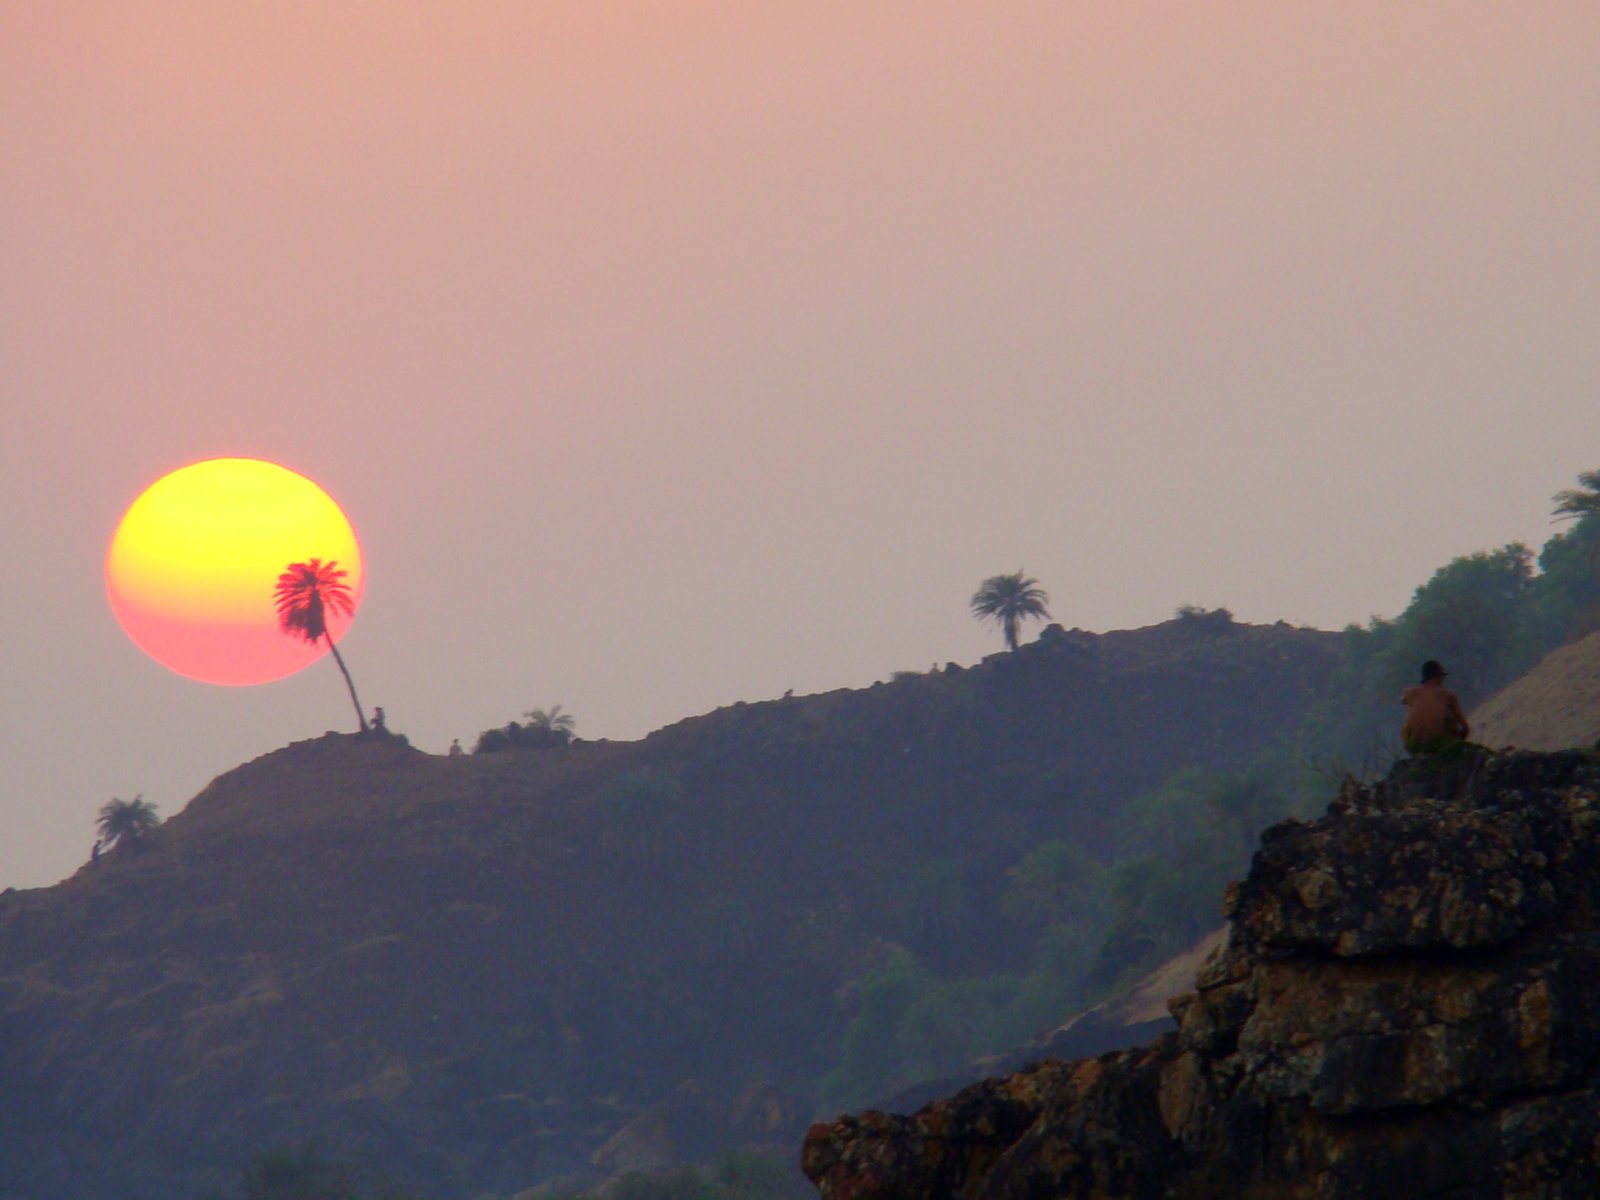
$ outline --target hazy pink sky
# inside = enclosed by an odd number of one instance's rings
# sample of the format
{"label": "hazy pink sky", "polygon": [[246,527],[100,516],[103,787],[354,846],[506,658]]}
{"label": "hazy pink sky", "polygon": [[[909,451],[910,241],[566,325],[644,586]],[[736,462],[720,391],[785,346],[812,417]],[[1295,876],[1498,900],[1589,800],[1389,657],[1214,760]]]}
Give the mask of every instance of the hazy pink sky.
{"label": "hazy pink sky", "polygon": [[102,555],[125,505],[171,468],[214,455],[264,456],[313,477],[340,500],[362,534],[369,570],[366,606],[343,646],[364,698],[427,751],[558,701],[578,716],[580,736],[626,738],[733,701],[850,686],[999,648],[965,606],[983,576],[1023,567],[1048,589],[1059,621],[1096,630],[1153,623],[1187,602],[1326,627],[1397,613],[1432,569],[1460,553],[1549,535],[1549,495],[1600,463],[1600,5],[1573,3],[738,3],[98,4],[24,0],[0,7],[0,473],[9,574],[0,588],[0,886],[51,883],[84,861],[99,805],[140,792],[171,815],[215,774],[283,744],[353,723],[331,662],[258,690],[217,689],[169,675],[122,637],[102,593]]}

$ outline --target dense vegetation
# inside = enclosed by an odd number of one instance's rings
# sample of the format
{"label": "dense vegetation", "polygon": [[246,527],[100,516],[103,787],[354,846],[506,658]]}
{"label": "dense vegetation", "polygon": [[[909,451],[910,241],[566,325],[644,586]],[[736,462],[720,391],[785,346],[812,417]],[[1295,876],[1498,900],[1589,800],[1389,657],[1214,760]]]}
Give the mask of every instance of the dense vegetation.
{"label": "dense vegetation", "polygon": [[[900,947],[862,980],[859,1013],[845,1031],[838,1063],[823,1082],[823,1095],[832,1108],[850,1108],[879,1101],[919,1081],[951,1076],[984,1055],[1018,1045],[1132,982],[1137,976],[1193,945],[1220,924],[1220,898],[1226,882],[1242,873],[1261,828],[1312,803],[1313,789],[1297,793],[1281,753],[1265,756],[1243,772],[1182,768],[1160,786],[1141,794],[1118,815],[1112,853],[1099,859],[1068,838],[1044,842],[1027,851],[1005,873],[1007,884],[991,909],[967,916],[999,939],[1028,946],[1019,970],[943,978],[911,949]],[[955,863],[933,861],[918,872],[912,886],[951,878]]]}

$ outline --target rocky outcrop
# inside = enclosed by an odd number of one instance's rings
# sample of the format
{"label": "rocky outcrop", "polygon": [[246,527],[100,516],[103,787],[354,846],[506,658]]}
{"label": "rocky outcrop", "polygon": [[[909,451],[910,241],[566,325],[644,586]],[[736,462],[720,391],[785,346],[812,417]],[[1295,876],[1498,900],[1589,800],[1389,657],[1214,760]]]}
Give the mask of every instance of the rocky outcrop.
{"label": "rocky outcrop", "polygon": [[1225,899],[1230,938],[1202,967],[1193,991],[1170,1002],[1179,1029],[1144,1048],[1077,1062],[1044,1061],[1008,1078],[987,1080],[907,1117],[871,1112],[811,1128],[803,1166],[828,1200],[926,1200],[931,1197],[1306,1200],[1336,1197],[1577,1200],[1600,1195],[1600,827],[1600,753],[1567,751],[1412,760],[1375,786],[1348,783],[1320,821],[1284,823],[1267,832],[1249,874]]}

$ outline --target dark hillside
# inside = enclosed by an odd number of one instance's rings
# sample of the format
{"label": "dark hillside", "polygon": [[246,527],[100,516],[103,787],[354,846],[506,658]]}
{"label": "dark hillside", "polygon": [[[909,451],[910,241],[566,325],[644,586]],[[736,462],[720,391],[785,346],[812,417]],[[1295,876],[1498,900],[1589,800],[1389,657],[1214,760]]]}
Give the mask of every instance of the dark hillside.
{"label": "dark hillside", "polygon": [[709,1111],[728,1115],[679,1147],[683,1154],[767,1140],[792,1148],[849,1021],[852,987],[898,945],[951,972],[1006,968],[1024,948],[992,915],[1008,869],[1036,844],[1062,838],[1102,851],[1117,806],[1184,765],[1241,766],[1295,727],[1338,656],[1337,636],[1199,613],[1149,629],[1102,635],[1054,629],[1014,654],[853,691],[734,706],[666,728],[637,743],[590,743],[451,758],[419,754],[397,738],[329,735],[266,755],[214,781],[142,851],[118,850],[55,888],[0,895],[0,1198],[186,1200],[229,1183],[244,1160],[268,1146],[312,1140],[440,1199],[515,1191],[589,1165],[591,1155],[625,1124],[694,1078]]}

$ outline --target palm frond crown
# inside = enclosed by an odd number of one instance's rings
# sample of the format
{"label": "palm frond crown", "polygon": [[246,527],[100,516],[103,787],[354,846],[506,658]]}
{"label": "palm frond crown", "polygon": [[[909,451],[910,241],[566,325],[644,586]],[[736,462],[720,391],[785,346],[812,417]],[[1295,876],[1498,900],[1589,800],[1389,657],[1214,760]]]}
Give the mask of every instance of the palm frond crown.
{"label": "palm frond crown", "polygon": [[1038,586],[1038,582],[1020,570],[1014,573],[997,575],[984,580],[970,602],[971,611],[979,620],[991,620],[1000,625],[1008,648],[1017,649],[1020,624],[1025,619],[1047,619],[1049,615],[1046,606],[1049,600],[1047,593]]}
{"label": "palm frond crown", "polygon": [[350,589],[344,580],[348,573],[332,559],[325,564],[317,557],[305,562],[291,563],[280,575],[274,590],[274,601],[282,632],[300,637],[310,644],[324,639],[347,685],[361,732],[366,733],[369,727],[351,676],[327,626],[328,613],[353,617],[355,608]]}
{"label": "palm frond crown", "polygon": [[160,824],[156,805],[144,801],[141,794],[128,801],[115,797],[100,808],[96,825],[103,845],[107,848],[123,843],[132,843],[141,840]]}
{"label": "palm frond crown", "polygon": [[1555,505],[1552,515],[1557,519],[1579,519],[1590,514],[1600,514],[1600,469],[1581,473],[1578,477],[1580,488],[1563,490],[1552,497]]}
{"label": "palm frond crown", "polygon": [[338,567],[335,559],[324,564],[318,557],[306,562],[290,564],[279,577],[275,588],[274,599],[281,629],[286,633],[298,635],[308,642],[315,642],[327,635],[327,614],[354,615],[354,604],[350,589],[344,580],[349,572]]}
{"label": "palm frond crown", "polygon": [[563,705],[557,704],[548,709],[534,709],[523,714],[528,723],[528,727],[535,730],[553,733],[571,733],[575,728],[575,719],[573,715],[563,711]]}

